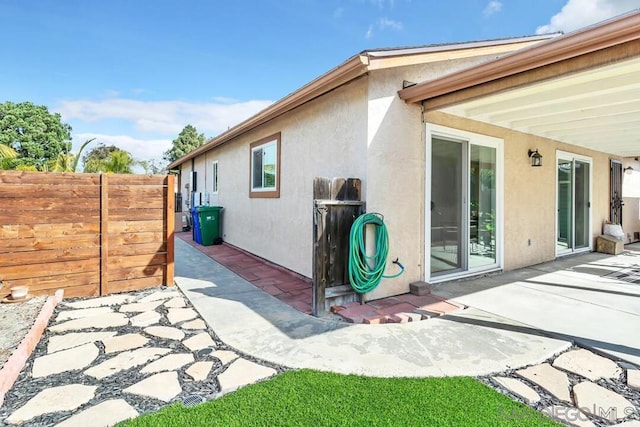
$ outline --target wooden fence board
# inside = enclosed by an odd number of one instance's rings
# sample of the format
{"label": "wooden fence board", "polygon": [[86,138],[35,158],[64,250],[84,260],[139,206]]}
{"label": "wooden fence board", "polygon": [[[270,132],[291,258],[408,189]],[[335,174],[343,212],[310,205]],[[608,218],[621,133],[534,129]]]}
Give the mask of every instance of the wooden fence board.
{"label": "wooden fence board", "polygon": [[160,232],[164,231],[165,224],[165,220],[153,220],[149,221],[114,221],[110,222],[109,227],[109,233],[130,233],[153,232]]}
{"label": "wooden fence board", "polygon": [[144,243],[140,244],[111,245],[109,249],[109,256],[129,256],[147,254],[166,253],[166,242],[159,241],[161,242]]}
{"label": "wooden fence board", "polygon": [[28,266],[32,264],[53,263],[66,261],[81,260],[100,257],[100,246],[95,247],[56,249],[31,251],[11,253],[0,253],[0,265],[5,267],[17,265]]}
{"label": "wooden fence board", "polygon": [[143,288],[173,281],[173,177],[93,174],[71,174],[0,171],[0,267],[0,279],[8,285],[0,293],[0,297],[7,296],[9,286],[26,284],[34,294],[52,294],[56,289],[65,288],[65,296],[88,296]]}
{"label": "wooden fence board", "polygon": [[75,235],[60,237],[29,238],[19,239],[0,239],[0,253],[8,253],[10,252],[17,253],[25,251],[31,251],[57,249],[62,249],[88,247],[99,247],[100,243],[100,236],[97,234],[88,234],[86,235]]}
{"label": "wooden fence board", "polygon": [[163,232],[141,232],[137,233],[123,233],[117,234],[113,233],[109,234],[109,238],[113,246],[131,244],[136,244],[149,243],[160,242],[164,241],[163,236]]}
{"label": "wooden fence board", "polygon": [[99,233],[100,228],[98,223],[61,223],[57,224],[22,224],[0,225],[0,239],[13,239],[68,236],[90,234]]}
{"label": "wooden fence board", "polygon": [[16,210],[25,211],[65,211],[88,210],[97,210],[95,201],[79,199],[77,200],[64,200],[58,197],[44,197],[33,199],[25,197],[19,198],[4,198],[0,199],[0,216],[4,215],[4,211],[12,211]]}
{"label": "wooden fence board", "polygon": [[99,187],[95,186],[58,185],[31,184],[4,184],[0,186],[0,198],[24,198],[26,193],[31,197],[45,197],[58,196],[71,202],[77,198],[99,198]]}
{"label": "wooden fence board", "polygon": [[162,265],[166,260],[166,253],[154,253],[152,254],[133,255],[125,256],[110,256],[108,260],[108,265],[109,269],[114,268],[125,268],[152,265]]}
{"label": "wooden fence board", "polygon": [[84,223],[98,222],[101,214],[97,211],[86,211],[82,210],[72,211],[44,211],[6,211],[0,213],[0,224],[8,225],[9,224],[46,224],[67,223],[71,221],[75,222]]}
{"label": "wooden fence board", "polygon": [[110,209],[109,214],[109,218],[113,221],[130,221],[153,220],[158,218],[164,215],[164,209],[147,208],[149,209]]}
{"label": "wooden fence board", "polygon": [[164,269],[164,265],[148,265],[146,266],[142,266],[126,268],[114,268],[109,270],[109,283],[114,281],[127,280],[162,275]]}
{"label": "wooden fence board", "polygon": [[84,174],[62,173],[38,173],[14,171],[3,171],[0,175],[0,183],[5,184],[41,184],[54,185],[67,184],[92,186],[99,185],[100,179],[100,174]]}
{"label": "wooden fence board", "polygon": [[152,185],[161,186],[165,185],[165,181],[166,177],[159,175],[112,175],[110,181],[110,185],[123,185],[127,186],[132,185],[140,186],[145,185]]}

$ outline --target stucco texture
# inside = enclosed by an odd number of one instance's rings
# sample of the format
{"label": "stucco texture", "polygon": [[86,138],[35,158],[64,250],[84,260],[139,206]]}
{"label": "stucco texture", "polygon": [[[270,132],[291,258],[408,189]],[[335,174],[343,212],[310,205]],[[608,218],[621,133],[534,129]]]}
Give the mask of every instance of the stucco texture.
{"label": "stucco texture", "polygon": [[[195,168],[198,172],[198,191],[211,192],[211,162],[218,160],[219,189],[216,203],[224,207],[222,216],[223,238],[229,243],[308,277],[312,275],[312,235],[313,177],[353,177],[362,179],[366,187],[365,155],[366,151],[366,127],[358,124],[366,123],[366,76],[334,91],[330,95],[319,98],[261,127],[195,158]],[[280,198],[249,198],[250,144],[277,133],[281,132]]]}
{"label": "stucco texture", "polygon": [[640,234],[640,161],[636,160],[638,158],[626,158],[623,162],[623,168],[631,167],[633,169],[623,174],[623,201],[624,203],[622,215],[623,230],[627,236],[626,242],[630,242],[637,241],[635,232]]}
{"label": "stucco texture", "polygon": [[[591,205],[592,223],[591,232],[593,246],[596,237],[601,234],[603,223],[609,216],[609,160],[615,156],[507,129],[438,112],[429,112],[424,115],[427,122],[503,139],[504,143],[504,237],[504,270],[511,270],[551,260],[556,257],[556,154],[557,150],[592,157],[592,196]],[[527,153],[529,149],[538,149],[543,156],[543,167],[532,167]]]}

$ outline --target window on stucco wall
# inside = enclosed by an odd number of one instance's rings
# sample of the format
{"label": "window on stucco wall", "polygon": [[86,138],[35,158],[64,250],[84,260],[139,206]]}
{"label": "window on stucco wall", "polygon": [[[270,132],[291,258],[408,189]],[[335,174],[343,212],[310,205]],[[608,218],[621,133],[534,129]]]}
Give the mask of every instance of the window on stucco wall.
{"label": "window on stucco wall", "polygon": [[218,178],[218,161],[216,160],[212,162],[212,193],[217,195],[218,191],[218,187],[219,183]]}
{"label": "window on stucco wall", "polygon": [[276,198],[280,196],[280,133],[279,133],[255,142],[250,145],[250,198]]}

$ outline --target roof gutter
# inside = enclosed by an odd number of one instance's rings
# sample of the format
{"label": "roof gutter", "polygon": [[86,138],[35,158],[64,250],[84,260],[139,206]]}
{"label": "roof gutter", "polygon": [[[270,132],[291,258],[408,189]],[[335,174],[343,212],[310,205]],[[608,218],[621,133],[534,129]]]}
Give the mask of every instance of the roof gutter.
{"label": "roof gutter", "polygon": [[399,97],[409,103],[418,103],[422,101],[489,82],[495,80],[583,55],[624,43],[640,39],[640,10],[604,22],[512,53],[490,62],[447,75],[441,78],[421,83],[399,91]]}
{"label": "roof gutter", "polygon": [[365,55],[357,55],[312,81],[299,89],[267,107],[255,115],[208,141],[208,142],[168,165],[169,170],[174,169],[186,161],[196,157],[202,153],[227,142],[277,117],[282,115],[307,102],[321,95],[366,73],[369,65],[369,58]]}

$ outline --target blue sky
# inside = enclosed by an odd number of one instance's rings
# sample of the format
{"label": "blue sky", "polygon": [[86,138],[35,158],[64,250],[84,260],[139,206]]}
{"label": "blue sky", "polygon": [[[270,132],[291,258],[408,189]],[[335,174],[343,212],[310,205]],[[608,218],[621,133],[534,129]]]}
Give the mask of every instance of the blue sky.
{"label": "blue sky", "polygon": [[159,158],[186,124],[192,124],[208,137],[213,137],[365,49],[490,39],[575,29],[640,7],[640,0],[421,0],[310,0],[212,1],[120,0],[0,0],[0,26],[3,30],[2,61],[0,68],[0,101],[30,101],[62,114],[63,120],[73,126],[74,146],[89,138],[126,149],[139,159]]}

